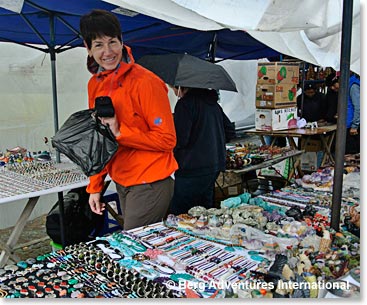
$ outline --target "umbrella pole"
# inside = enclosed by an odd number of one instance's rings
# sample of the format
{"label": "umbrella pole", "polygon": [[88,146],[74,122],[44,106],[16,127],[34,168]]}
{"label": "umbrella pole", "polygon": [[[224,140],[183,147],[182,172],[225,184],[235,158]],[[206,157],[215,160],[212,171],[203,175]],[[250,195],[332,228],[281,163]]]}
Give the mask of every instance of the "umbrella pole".
{"label": "umbrella pole", "polygon": [[345,147],[346,141],[346,127],[347,105],[349,91],[350,65],[351,41],[353,13],[353,0],[343,0],[343,7],[342,33],[341,44],[341,58],[340,67],[341,71],[340,80],[340,87],[338,97],[338,105],[337,109],[338,116],[336,138],[336,144],[335,161],[333,187],[331,217],[331,227],[336,231],[340,231],[340,215],[343,180]]}

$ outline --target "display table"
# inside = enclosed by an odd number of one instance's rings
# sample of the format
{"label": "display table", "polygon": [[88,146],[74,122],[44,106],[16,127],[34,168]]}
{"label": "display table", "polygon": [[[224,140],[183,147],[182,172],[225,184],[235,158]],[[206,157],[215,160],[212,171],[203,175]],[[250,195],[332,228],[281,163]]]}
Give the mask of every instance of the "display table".
{"label": "display table", "polygon": [[[359,288],[354,286],[349,291],[340,280],[347,280],[348,273],[359,283],[360,239],[341,227],[340,232],[330,232],[330,194],[326,192],[312,192],[294,185],[264,196],[251,198],[251,194],[246,193],[224,200],[219,209],[214,208],[208,209],[199,206],[191,208],[187,214],[175,215],[170,214],[164,222],[115,233],[91,241],[68,246],[64,249],[0,268],[0,297],[15,298],[31,297],[36,298],[50,297],[59,298],[248,298],[313,298],[330,297],[329,292],[336,297],[342,290],[350,297],[360,297]],[[359,206],[359,201],[346,199],[341,209],[344,218]],[[338,285],[332,285],[337,279]]]}
{"label": "display table", "polygon": [[19,262],[15,265],[8,265],[0,271],[0,281],[3,297],[19,298],[26,297],[36,298],[53,297],[92,298],[96,297],[113,298],[164,298],[187,297],[207,298],[224,297],[226,288],[215,288],[207,285],[210,280],[214,281],[218,284],[225,278],[234,285],[241,281],[265,259],[262,255],[253,256],[252,252],[239,247],[230,251],[226,250],[224,245],[198,237],[193,237],[173,228],[158,223],[152,225],[117,233],[89,242],[68,246],[63,250],[42,255],[32,260]]}
{"label": "display table", "polygon": [[[292,238],[287,239],[268,236],[268,241],[263,240],[266,250],[249,250],[230,241],[222,242],[217,238],[204,235],[195,236],[181,227],[181,229],[159,223],[117,233],[89,242],[68,246],[63,250],[45,254],[33,259],[18,262],[14,265],[7,265],[4,269],[0,269],[0,297],[15,298],[185,298],[256,298],[271,297],[276,293],[280,293],[280,289],[274,292],[277,282],[272,276],[279,275],[281,271],[277,265],[284,263],[284,258],[279,254],[292,255],[292,247],[296,246]],[[324,291],[301,287],[296,288],[298,295],[292,297],[315,298],[325,296]],[[302,261],[298,268],[307,268],[307,257],[301,257]],[[267,270],[271,270],[270,280],[264,280]],[[281,252],[275,248],[270,249],[279,242]],[[322,282],[316,284],[323,288],[328,281]],[[246,226],[237,227],[242,231]]]}
{"label": "display table", "polygon": [[[334,159],[331,153],[331,146],[336,134],[337,125],[330,125],[326,126],[312,129],[295,129],[272,131],[268,131],[252,129],[246,130],[245,133],[249,135],[255,135],[259,136],[262,143],[264,145],[266,144],[264,136],[270,136],[275,138],[280,137],[285,137],[288,141],[290,146],[295,149],[299,148],[294,139],[305,139],[302,142],[302,147],[299,149],[304,149],[312,138],[315,137],[320,138],[322,146],[322,150],[324,154],[321,164],[321,167],[325,165],[327,160],[332,164],[334,163]],[[275,139],[271,143],[274,144]]]}
{"label": "display table", "polygon": [[19,259],[14,253],[14,249],[25,226],[40,197],[49,194],[61,193],[76,188],[85,186],[89,183],[89,179],[79,170],[70,164],[58,164],[54,170],[49,169],[44,171],[40,179],[4,169],[0,170],[0,204],[3,204],[25,199],[27,200],[26,204],[21,213],[6,244],[1,245],[3,249],[0,255],[0,267],[4,266],[10,257],[17,262]]}

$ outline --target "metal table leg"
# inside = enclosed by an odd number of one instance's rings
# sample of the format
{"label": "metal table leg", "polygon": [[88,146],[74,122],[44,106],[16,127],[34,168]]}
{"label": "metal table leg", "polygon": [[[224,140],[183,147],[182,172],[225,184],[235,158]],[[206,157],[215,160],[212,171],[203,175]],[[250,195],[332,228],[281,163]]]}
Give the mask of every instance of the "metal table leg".
{"label": "metal table leg", "polygon": [[18,220],[6,244],[5,249],[1,252],[0,259],[0,267],[3,267],[6,263],[8,261],[9,257],[13,255],[14,247],[15,247],[24,228],[33,210],[39,199],[39,195],[38,197],[34,197],[29,199]]}

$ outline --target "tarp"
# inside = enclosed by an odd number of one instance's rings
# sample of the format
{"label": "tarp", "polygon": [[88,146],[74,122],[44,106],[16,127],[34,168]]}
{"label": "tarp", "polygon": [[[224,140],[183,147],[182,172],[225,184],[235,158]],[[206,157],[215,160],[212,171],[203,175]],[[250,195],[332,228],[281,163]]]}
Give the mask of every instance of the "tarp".
{"label": "tarp", "polygon": [[[244,1],[232,0],[161,0],[157,1],[145,0],[104,0],[104,1],[125,7],[131,10],[155,17],[180,26],[208,31],[224,29],[239,30],[245,31],[253,37],[275,50],[287,55],[324,67],[332,67],[336,70],[340,70],[340,55],[343,0],[308,0],[304,1],[284,0],[248,0]],[[353,10],[353,24],[351,50],[351,70],[360,75],[360,2],[355,0]]]}
{"label": "tarp", "polygon": [[[189,27],[178,26],[157,18],[138,13],[100,0],[65,0],[61,1],[43,0],[25,0],[20,14],[1,7],[17,9],[11,1],[5,0],[0,1],[0,41],[11,42],[27,45],[32,47],[36,44],[38,48],[48,52],[54,47],[55,53],[59,53],[72,47],[83,46],[82,40],[79,34],[79,22],[82,15],[93,9],[99,8],[114,12],[120,20],[123,31],[124,41],[133,48],[134,56],[138,58],[146,54],[181,53],[187,53],[205,59],[211,51],[215,48],[216,57],[238,59],[255,59],[279,55],[279,52],[273,50],[241,30],[233,31],[226,29],[203,31]],[[149,5],[161,2],[153,1]]]}
{"label": "tarp", "polygon": [[91,10],[96,8],[103,9],[113,12],[117,15],[122,25],[123,30],[124,42],[131,47],[136,59],[146,54],[187,53],[205,59],[209,58],[213,60],[215,57],[235,59],[254,59],[278,55],[279,53],[259,42],[243,31],[232,31],[228,29],[224,29],[209,31],[202,31],[174,25],[159,19],[141,14],[100,0],[65,0],[61,1],[41,0],[24,0],[23,5],[19,5],[21,1],[12,2],[7,0],[0,0],[0,41],[11,42],[28,46],[50,54],[51,64],[51,87],[53,96],[54,130],[58,130],[59,122],[56,80],[56,54],[78,46],[83,46],[82,39],[79,34],[79,25],[80,17]]}

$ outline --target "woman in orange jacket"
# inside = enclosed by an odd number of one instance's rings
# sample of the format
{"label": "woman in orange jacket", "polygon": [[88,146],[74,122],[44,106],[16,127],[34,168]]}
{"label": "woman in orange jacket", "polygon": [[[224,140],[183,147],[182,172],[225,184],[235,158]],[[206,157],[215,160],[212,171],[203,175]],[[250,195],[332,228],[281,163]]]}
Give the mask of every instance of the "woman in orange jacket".
{"label": "woman in orange jacket", "polygon": [[80,28],[83,39],[88,52],[88,69],[93,75],[89,81],[88,86],[89,107],[94,109],[96,97],[107,96],[111,98],[114,110],[114,117],[101,117],[102,123],[109,126],[119,145],[118,150],[101,173],[91,176],[87,190],[90,194],[89,203],[92,211],[101,215],[105,207],[101,200],[101,193],[107,173],[115,183],[122,209],[125,230],[161,221],[166,215],[173,192],[174,182],[172,176],[178,166],[173,154],[173,149],[176,144],[176,134],[165,83],[154,74],[135,63],[129,48],[123,44],[120,24],[115,14],[102,10],[94,10],[80,18]]}

